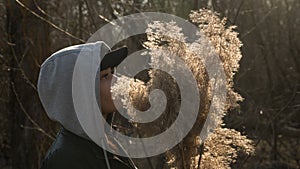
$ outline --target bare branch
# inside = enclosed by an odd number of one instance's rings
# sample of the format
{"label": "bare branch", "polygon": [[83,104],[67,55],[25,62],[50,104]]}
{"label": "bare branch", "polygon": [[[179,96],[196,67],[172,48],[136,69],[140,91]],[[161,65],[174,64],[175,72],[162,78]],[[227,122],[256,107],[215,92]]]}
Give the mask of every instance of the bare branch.
{"label": "bare branch", "polygon": [[253,32],[260,24],[262,24],[273,11],[275,9],[277,9],[277,7],[272,8],[269,12],[268,10],[268,12],[264,17],[263,16],[261,20],[260,20],[251,28],[245,33],[241,36],[241,39],[245,38],[247,36]]}
{"label": "bare branch", "polygon": [[49,134],[44,130],[43,130],[37,122],[35,122],[26,110],[21,101],[18,94],[17,93],[13,82],[11,82],[12,89],[18,103],[21,109],[27,118],[35,127],[35,129],[36,129],[44,134],[49,138],[53,140],[54,140],[54,137]]}
{"label": "bare branch", "polygon": [[284,127],[279,130],[279,134],[289,137],[298,138],[300,138],[300,129],[298,128],[287,126],[285,127]]}
{"label": "bare branch", "polygon": [[108,19],[102,15],[100,14],[97,15],[100,17],[100,18],[108,23],[109,23],[115,26],[116,24],[112,22]]}
{"label": "bare branch", "polygon": [[15,1],[22,7],[28,11],[32,14],[39,18],[40,19],[44,21],[56,29],[69,36],[72,38],[73,38],[83,43],[85,42],[84,40],[75,36],[59,27],[45,18],[41,16],[35,12],[30,9],[21,2],[18,0]]}
{"label": "bare branch", "polygon": [[233,23],[234,24],[235,24],[240,12],[241,8],[243,5],[245,1],[246,0],[242,0],[241,3],[240,3],[234,18]]}
{"label": "bare branch", "polygon": [[[11,69],[17,70],[21,72],[21,74],[25,80],[25,82],[31,86],[35,91],[37,91],[37,87],[31,82],[25,72],[21,67],[21,65],[17,58],[14,48],[12,46],[14,45],[10,45],[12,52],[14,58],[17,64],[18,68],[13,68]],[[24,54],[21,56],[23,57],[26,55]],[[8,42],[8,44],[12,44],[10,43]],[[22,57],[21,61],[23,59]]]}

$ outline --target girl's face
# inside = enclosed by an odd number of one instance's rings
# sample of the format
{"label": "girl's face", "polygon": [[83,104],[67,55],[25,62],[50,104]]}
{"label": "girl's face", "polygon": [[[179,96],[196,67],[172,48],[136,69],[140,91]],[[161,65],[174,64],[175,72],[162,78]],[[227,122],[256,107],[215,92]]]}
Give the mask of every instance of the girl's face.
{"label": "girl's face", "polygon": [[108,116],[106,115],[108,114],[116,111],[116,108],[113,102],[111,94],[111,84],[113,77],[114,72],[114,68],[107,68],[109,69],[102,70],[100,73],[100,94],[101,110],[104,117]]}

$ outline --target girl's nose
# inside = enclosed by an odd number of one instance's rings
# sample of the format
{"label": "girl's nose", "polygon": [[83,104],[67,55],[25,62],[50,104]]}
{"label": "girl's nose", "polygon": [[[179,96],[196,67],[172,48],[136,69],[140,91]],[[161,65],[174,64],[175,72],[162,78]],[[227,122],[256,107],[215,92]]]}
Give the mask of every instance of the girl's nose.
{"label": "girl's nose", "polygon": [[111,85],[115,85],[113,84],[116,83],[118,79],[118,77],[114,74],[112,74],[112,78]]}

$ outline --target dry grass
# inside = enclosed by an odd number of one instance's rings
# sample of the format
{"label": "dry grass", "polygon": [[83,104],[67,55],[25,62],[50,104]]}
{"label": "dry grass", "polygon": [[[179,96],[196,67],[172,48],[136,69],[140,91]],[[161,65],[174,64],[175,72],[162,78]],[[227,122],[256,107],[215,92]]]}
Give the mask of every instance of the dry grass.
{"label": "dry grass", "polygon": [[[164,154],[167,162],[164,168],[192,169],[197,168],[199,163],[202,168],[230,168],[230,165],[236,162],[239,152],[250,154],[253,150],[251,141],[237,131],[221,127],[223,122],[221,118],[216,118],[213,124],[217,124],[217,128],[208,138],[204,143],[204,152],[199,150],[201,142],[199,136],[211,105],[211,100],[213,96],[218,100],[222,100],[221,96],[215,96],[212,90],[213,84],[219,81],[213,82],[209,80],[208,73],[201,59],[195,55],[201,55],[202,58],[210,58],[215,52],[219,55],[226,77],[226,82],[227,96],[225,105],[221,102],[217,104],[215,110],[224,106],[221,113],[223,115],[230,109],[238,106],[237,102],[242,100],[241,96],[232,89],[234,73],[239,69],[238,63],[242,56],[240,51],[241,43],[238,37],[238,33],[234,31],[235,26],[225,27],[226,19],[219,19],[218,14],[209,10],[194,11],[190,15],[190,20],[199,27],[198,35],[204,33],[214,48],[207,47],[207,43],[200,38],[196,41],[192,43],[187,43],[180,27],[177,26],[175,22],[163,23],[158,21],[150,24],[147,30],[147,41],[144,45],[150,50],[151,60],[150,66],[158,65],[158,69],[151,69],[148,73],[151,79],[146,83],[123,77],[113,88],[114,97],[131,98],[129,99],[123,99],[123,104],[128,109],[128,113],[135,113],[135,108],[142,110],[146,110],[150,105],[148,99],[149,93],[155,89],[162,89],[167,97],[167,106],[162,116],[157,120],[151,123],[151,129],[148,124],[137,124],[141,135],[150,136],[166,129],[176,118],[181,103],[180,91],[174,78],[163,71],[159,70],[160,68],[172,72],[175,66],[180,70],[181,68],[176,59],[161,51],[168,51],[175,56],[179,57],[191,71],[196,80],[201,102],[198,113],[198,117],[192,129],[182,142],[169,151]],[[188,81],[186,85],[192,85]],[[205,65],[209,67],[214,65]]]}

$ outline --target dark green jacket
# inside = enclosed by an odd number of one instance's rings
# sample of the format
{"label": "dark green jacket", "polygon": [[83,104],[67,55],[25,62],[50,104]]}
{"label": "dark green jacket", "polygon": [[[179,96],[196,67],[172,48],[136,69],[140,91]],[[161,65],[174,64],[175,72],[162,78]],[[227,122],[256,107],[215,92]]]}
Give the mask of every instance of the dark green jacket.
{"label": "dark green jacket", "polygon": [[[93,142],[76,135],[69,131],[63,128],[58,135],[55,141],[49,150],[47,155],[42,164],[41,169],[108,169],[105,158],[104,154],[104,150]],[[111,169],[134,169],[135,167],[131,160],[131,159],[114,155],[108,152],[107,153],[108,159]]]}

